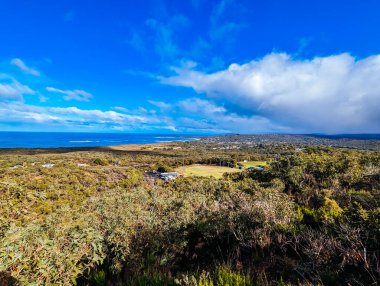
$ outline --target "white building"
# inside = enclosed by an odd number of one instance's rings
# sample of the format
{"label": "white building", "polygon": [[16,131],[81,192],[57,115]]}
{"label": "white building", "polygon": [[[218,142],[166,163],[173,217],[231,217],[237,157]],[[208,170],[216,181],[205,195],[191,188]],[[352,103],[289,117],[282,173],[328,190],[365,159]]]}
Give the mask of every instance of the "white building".
{"label": "white building", "polygon": [[169,172],[167,173],[161,173],[159,174],[159,178],[160,178],[166,181],[173,180],[177,178],[178,177],[178,173],[176,172]]}

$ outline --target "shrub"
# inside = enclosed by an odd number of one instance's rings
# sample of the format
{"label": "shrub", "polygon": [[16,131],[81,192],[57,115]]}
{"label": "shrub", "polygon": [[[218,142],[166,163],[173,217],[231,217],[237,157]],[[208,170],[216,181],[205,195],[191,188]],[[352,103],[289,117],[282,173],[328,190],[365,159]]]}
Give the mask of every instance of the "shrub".
{"label": "shrub", "polygon": [[91,226],[93,223],[84,217],[80,217],[72,216],[67,209],[55,214],[49,215],[44,223],[35,222],[23,227],[12,224],[0,240],[0,271],[11,270],[11,275],[16,278],[24,285],[35,282],[39,285],[64,284],[71,284],[75,282],[76,278],[85,273],[95,266],[101,264],[105,256],[103,251],[102,238],[100,234]]}
{"label": "shrub", "polygon": [[229,267],[223,266],[219,266],[211,273],[206,272],[202,272],[198,277],[194,276],[186,277],[177,280],[178,285],[189,286],[228,286],[226,285],[233,286],[249,286],[254,285],[251,279],[248,275],[240,274],[242,273],[232,271]]}
{"label": "shrub", "polygon": [[161,173],[164,173],[173,171],[173,170],[170,166],[166,165],[160,165],[157,167],[157,171]]}
{"label": "shrub", "polygon": [[107,165],[107,162],[103,159],[99,158],[95,158],[97,159],[94,159],[93,163],[97,165],[99,165],[103,166]]}

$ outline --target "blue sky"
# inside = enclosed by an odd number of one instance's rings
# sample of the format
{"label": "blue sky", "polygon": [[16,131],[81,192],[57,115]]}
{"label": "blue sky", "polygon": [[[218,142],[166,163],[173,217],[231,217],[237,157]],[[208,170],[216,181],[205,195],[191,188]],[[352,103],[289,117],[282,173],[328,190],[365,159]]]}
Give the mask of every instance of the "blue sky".
{"label": "blue sky", "polygon": [[365,133],[380,132],[380,41],[380,1],[374,0],[317,1],[311,0],[267,1],[207,0],[177,1],[95,1],[1,0],[0,5],[0,130],[45,131],[197,133],[262,133],[270,132],[293,133]]}

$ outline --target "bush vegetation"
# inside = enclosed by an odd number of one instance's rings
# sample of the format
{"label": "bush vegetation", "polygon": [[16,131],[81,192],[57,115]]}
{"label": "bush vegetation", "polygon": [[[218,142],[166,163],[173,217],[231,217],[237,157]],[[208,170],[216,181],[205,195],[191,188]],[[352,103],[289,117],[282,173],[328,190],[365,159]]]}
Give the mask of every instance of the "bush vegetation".
{"label": "bush vegetation", "polygon": [[[218,151],[202,144],[178,143],[179,148],[132,152],[108,152],[104,151],[24,154],[2,152],[0,163],[0,280],[11,285],[206,285],[377,285],[380,278],[379,260],[380,256],[380,152],[324,148],[307,148],[301,152],[295,152],[292,146]],[[207,164],[226,165],[244,160],[263,160],[271,163],[264,171],[252,170],[226,174],[220,179],[209,177],[181,177],[169,182],[144,178],[143,171],[161,167],[170,170],[182,165]],[[55,164],[50,168],[42,168],[45,163]]]}

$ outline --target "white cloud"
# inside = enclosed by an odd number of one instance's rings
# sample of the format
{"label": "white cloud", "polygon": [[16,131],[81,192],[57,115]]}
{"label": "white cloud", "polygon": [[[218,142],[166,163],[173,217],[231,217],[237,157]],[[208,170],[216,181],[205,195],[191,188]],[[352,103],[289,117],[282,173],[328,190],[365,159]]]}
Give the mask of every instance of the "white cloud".
{"label": "white cloud", "polygon": [[34,94],[36,93],[32,89],[27,86],[20,83],[15,80],[10,81],[12,82],[6,82],[0,83],[0,98],[10,99],[19,100],[23,100],[23,95],[28,94]]}
{"label": "white cloud", "polygon": [[[171,17],[166,17],[165,21],[161,21],[157,19],[150,18],[145,21],[146,26],[151,28],[154,32],[154,44],[155,52],[163,59],[173,59],[181,52],[180,48],[174,40],[177,32],[182,28],[186,28],[189,24],[189,19],[183,15],[179,14],[176,14]],[[142,43],[136,42],[136,39],[131,38],[139,45],[140,47]]]}
{"label": "white cloud", "polygon": [[17,66],[18,68],[24,72],[24,73],[29,74],[36,76],[40,76],[40,72],[38,70],[28,67],[22,60],[18,58],[13,58],[10,63],[13,65]]}
{"label": "white cloud", "polygon": [[93,97],[92,94],[89,93],[83,90],[63,90],[52,87],[46,87],[46,90],[50,92],[54,92],[62,94],[64,94],[64,95],[63,99],[67,101],[73,100],[82,101],[88,101]]}
{"label": "white cloud", "polygon": [[14,122],[21,123],[25,122],[30,123],[45,123],[51,121],[59,121],[60,118],[45,112],[44,108],[36,106],[26,105],[22,103],[18,102],[0,102],[0,110],[5,111],[0,113],[0,122],[4,123],[7,122]]}
{"label": "white cloud", "polygon": [[130,113],[131,111],[132,110],[122,107],[118,106],[115,106],[111,108],[121,112],[126,113]]}
{"label": "white cloud", "polygon": [[189,113],[194,114],[206,116],[211,116],[217,114],[225,114],[223,113],[227,111],[224,107],[218,106],[209,101],[200,99],[198,98],[189,98],[178,102],[177,104],[181,110]]}
{"label": "white cloud", "polygon": [[148,119],[142,116],[129,115],[120,113],[113,111],[90,110],[86,110],[80,109],[76,107],[52,107],[45,109],[49,112],[56,114],[67,116],[74,116],[80,120],[87,120],[94,121],[102,123],[121,124],[133,122],[146,123],[148,122]]}
{"label": "white cloud", "polygon": [[161,108],[157,118],[168,117],[178,132],[191,132],[224,133],[232,132],[247,133],[282,132],[288,132],[291,130],[285,126],[273,122],[269,119],[263,116],[257,115],[240,115],[234,112],[230,112],[223,106],[218,105],[213,101],[197,98],[189,98],[169,104],[164,102],[159,102],[155,105]]}
{"label": "white cloud", "polygon": [[141,106],[136,109],[128,109],[124,107],[116,106],[114,106],[111,108],[120,112],[132,114],[138,114],[143,115],[152,114],[156,114],[156,111],[154,110],[149,110]]}
{"label": "white cloud", "polygon": [[36,127],[47,128],[52,127],[57,128],[64,128],[68,130],[86,129],[91,128],[94,130],[148,130],[164,128],[168,128],[173,125],[171,119],[164,116],[158,117],[153,114],[127,114],[116,112],[111,110],[81,109],[74,106],[70,107],[49,107],[26,104],[20,102],[14,101],[12,102],[0,102],[0,121],[4,124],[15,122],[19,124],[24,124]]}
{"label": "white cloud", "polygon": [[45,102],[49,100],[50,99],[46,97],[41,94],[39,94],[39,101],[41,102]]}
{"label": "white cloud", "polygon": [[149,100],[148,101],[150,104],[160,108],[161,109],[169,109],[171,108],[171,104],[166,103],[161,101],[157,101]]}
{"label": "white cloud", "polygon": [[185,116],[175,120],[179,126],[186,129],[186,131],[196,130],[206,132],[221,132],[225,133],[228,132],[251,133],[276,132],[288,132],[289,129],[273,122],[269,119],[265,117],[256,115],[240,115],[233,112],[229,112],[226,108],[217,105],[210,101],[197,98],[189,98],[173,104],[180,110],[177,113]]}
{"label": "white cloud", "polygon": [[275,125],[286,125],[294,132],[380,132],[380,91],[378,87],[380,80],[380,54],[360,60],[356,60],[348,54],[343,54],[324,57],[317,57],[311,60],[294,60],[288,54],[274,53],[268,55],[261,59],[244,64],[232,64],[228,69],[213,73],[206,73],[189,68],[176,68],[176,76],[161,78],[161,82],[170,85],[183,86],[192,88],[199,93],[204,93],[215,101],[224,102],[224,107],[230,112],[247,117],[258,116],[267,119]]}
{"label": "white cloud", "polygon": [[281,130],[280,126],[275,125],[267,119],[259,116],[242,116],[232,113],[227,112],[225,108],[217,105],[210,101],[204,100],[197,98],[190,98],[169,104],[170,109],[162,109],[159,113],[141,108],[130,110],[124,108],[118,107],[119,112],[111,110],[81,109],[75,106],[69,107],[59,107],[39,106],[27,104],[17,101],[0,102],[0,121],[4,124],[14,122],[30,126],[40,126],[44,128],[59,128],[67,130],[79,130],[83,129],[102,130],[168,130],[176,132],[243,132],[250,133],[253,129],[257,132],[263,132],[277,130]]}

